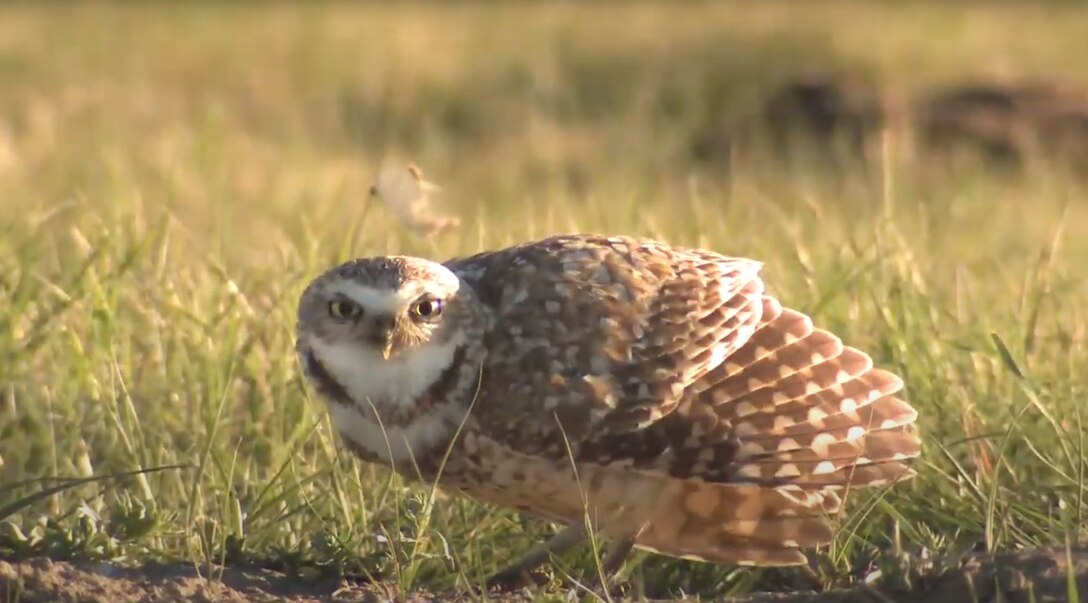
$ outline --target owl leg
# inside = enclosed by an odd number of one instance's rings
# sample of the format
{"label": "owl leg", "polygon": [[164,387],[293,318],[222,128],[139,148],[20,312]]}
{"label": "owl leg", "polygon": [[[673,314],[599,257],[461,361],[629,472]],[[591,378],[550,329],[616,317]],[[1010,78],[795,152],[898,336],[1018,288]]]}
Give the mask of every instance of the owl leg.
{"label": "owl leg", "polygon": [[603,582],[599,585],[607,590],[608,582],[618,573],[629,556],[640,535],[650,526],[647,522],[638,530],[615,539],[608,548],[605,555],[600,564],[600,578]]}
{"label": "owl leg", "polygon": [[488,588],[512,586],[521,582],[526,574],[549,560],[553,554],[561,554],[585,540],[587,534],[585,523],[580,520],[570,524],[547,541],[537,545],[516,561],[488,578],[485,583]]}
{"label": "owl leg", "polygon": [[601,560],[601,571],[606,580],[619,571],[630,554],[635,544],[638,535],[637,531],[636,533],[628,534],[615,540],[607,550],[605,557]]}

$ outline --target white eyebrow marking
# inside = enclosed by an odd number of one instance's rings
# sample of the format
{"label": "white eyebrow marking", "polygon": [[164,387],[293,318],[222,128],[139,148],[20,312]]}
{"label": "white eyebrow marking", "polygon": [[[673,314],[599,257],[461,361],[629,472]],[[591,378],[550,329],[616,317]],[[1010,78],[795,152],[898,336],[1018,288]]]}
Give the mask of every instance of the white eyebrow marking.
{"label": "white eyebrow marking", "polygon": [[422,287],[418,284],[409,283],[398,290],[380,289],[346,280],[337,283],[330,288],[331,292],[343,295],[362,306],[364,310],[375,313],[398,314],[406,310],[408,306],[422,291]]}

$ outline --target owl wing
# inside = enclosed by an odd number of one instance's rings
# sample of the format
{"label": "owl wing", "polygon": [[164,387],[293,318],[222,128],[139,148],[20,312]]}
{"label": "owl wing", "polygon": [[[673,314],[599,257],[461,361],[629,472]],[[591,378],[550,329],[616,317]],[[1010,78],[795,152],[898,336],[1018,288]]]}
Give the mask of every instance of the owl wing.
{"label": "owl wing", "polygon": [[913,409],[894,395],[903,387],[897,376],[873,368],[869,358],[765,293],[759,263],[700,250],[673,248],[659,242],[622,237],[566,235],[448,263],[494,312],[485,342],[488,355],[472,416],[489,436],[520,453],[618,467],[710,482],[822,488],[850,483],[876,483],[905,474],[905,460],[918,454],[918,440],[908,428],[916,416]]}

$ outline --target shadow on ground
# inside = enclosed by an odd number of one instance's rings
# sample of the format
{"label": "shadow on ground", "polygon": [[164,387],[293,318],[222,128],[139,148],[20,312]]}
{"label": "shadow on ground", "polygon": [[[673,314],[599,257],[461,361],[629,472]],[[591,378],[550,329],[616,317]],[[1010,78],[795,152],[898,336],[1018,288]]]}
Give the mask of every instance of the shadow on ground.
{"label": "shadow on ground", "polygon": [[[347,601],[362,602],[391,600],[426,601],[449,601],[463,598],[450,594],[415,593],[405,600],[390,587],[378,585],[355,585],[334,580],[304,582],[270,570],[225,568],[213,579],[202,576],[191,566],[169,565],[150,565],[130,568],[108,563],[82,562],[54,562],[44,558],[16,563],[0,561],[0,601],[28,603],[50,602],[113,603],[161,601],[277,601],[302,602]],[[1043,550],[968,557],[956,570],[924,580],[925,585],[912,592],[885,592],[863,587],[818,593],[760,594],[729,600],[738,603],[883,603],[888,601],[937,603],[988,602],[1068,601],[1070,589],[1074,586],[1080,592],[1088,592],[1088,549],[1077,549],[1068,556],[1064,550]],[[527,592],[495,597],[510,601],[530,601],[535,597]]]}

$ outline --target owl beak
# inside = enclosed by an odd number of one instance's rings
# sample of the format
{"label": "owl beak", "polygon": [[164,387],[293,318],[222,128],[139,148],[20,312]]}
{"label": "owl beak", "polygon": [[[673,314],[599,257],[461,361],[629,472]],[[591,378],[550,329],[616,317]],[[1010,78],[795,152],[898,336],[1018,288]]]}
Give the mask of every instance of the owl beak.
{"label": "owl beak", "polygon": [[393,348],[395,328],[395,319],[392,317],[381,316],[374,319],[373,328],[371,335],[372,342],[380,349],[383,359],[387,360],[391,357]]}

